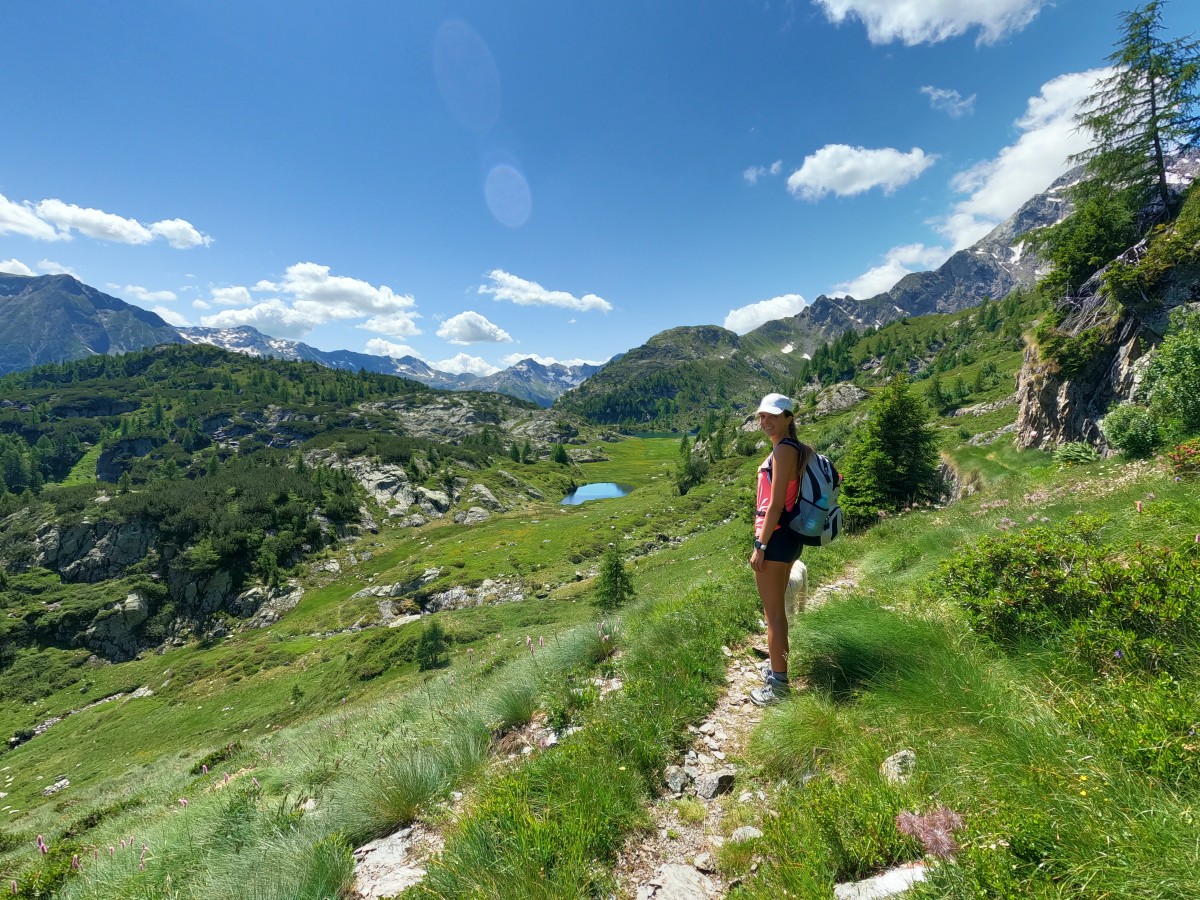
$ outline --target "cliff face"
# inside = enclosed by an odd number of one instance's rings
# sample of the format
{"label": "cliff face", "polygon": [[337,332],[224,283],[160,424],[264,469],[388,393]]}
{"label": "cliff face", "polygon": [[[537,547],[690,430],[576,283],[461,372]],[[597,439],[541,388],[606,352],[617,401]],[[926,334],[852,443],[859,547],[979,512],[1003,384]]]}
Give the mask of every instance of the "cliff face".
{"label": "cliff face", "polygon": [[1187,265],[1173,270],[1164,280],[1154,304],[1139,308],[1124,306],[1116,309],[1099,294],[1100,272],[1083,287],[1080,297],[1063,301],[1069,308],[1058,331],[1075,340],[1095,328],[1103,341],[1088,365],[1079,371],[1064,375],[1058,362],[1045,359],[1036,343],[1028,343],[1016,390],[1018,404],[1017,443],[1019,447],[1051,449],[1067,442],[1081,442],[1107,447],[1098,423],[1113,405],[1136,399],[1154,349],[1161,343],[1174,309],[1186,305],[1200,305],[1200,265]]}

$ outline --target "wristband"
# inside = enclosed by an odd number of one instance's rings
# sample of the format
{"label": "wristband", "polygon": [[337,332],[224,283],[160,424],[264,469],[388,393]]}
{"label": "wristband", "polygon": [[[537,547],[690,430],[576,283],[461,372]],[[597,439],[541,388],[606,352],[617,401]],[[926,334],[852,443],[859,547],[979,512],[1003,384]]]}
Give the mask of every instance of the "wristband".
{"label": "wristband", "polygon": [[765,544],[760,540],[757,537],[754,541],[754,548],[757,550],[765,550]]}

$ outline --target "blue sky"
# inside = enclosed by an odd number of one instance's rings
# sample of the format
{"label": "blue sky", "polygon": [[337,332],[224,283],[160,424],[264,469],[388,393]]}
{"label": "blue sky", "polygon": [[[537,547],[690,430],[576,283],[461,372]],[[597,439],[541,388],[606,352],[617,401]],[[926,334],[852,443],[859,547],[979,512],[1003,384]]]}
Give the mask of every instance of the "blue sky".
{"label": "blue sky", "polygon": [[[1134,4],[1109,0],[684,0],[535,2],[304,2],[300,0],[177,0],[170,2],[15,0],[7,4],[0,81],[8,87],[5,134],[0,143],[0,270],[30,275],[63,271],[178,324],[245,325],[321,347],[418,356],[441,368],[482,374],[524,358],[601,361],[676,325],[720,324],[739,332],[795,312],[824,292],[869,296],[975,240],[1065,170],[1065,157],[1083,146],[1069,119],[1117,40],[1118,15]],[[1168,37],[1200,32],[1200,4],[1174,0],[1164,10]]]}

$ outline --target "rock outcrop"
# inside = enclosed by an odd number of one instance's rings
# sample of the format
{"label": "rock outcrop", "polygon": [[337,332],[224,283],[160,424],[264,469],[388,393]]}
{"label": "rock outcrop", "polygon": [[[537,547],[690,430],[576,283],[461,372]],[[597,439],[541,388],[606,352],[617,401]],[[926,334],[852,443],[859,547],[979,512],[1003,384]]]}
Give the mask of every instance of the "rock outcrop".
{"label": "rock outcrop", "polygon": [[140,649],[136,631],[151,615],[151,604],[141,592],[131,592],[124,600],[99,613],[82,636],[82,643],[96,654],[112,661],[125,661],[133,658]]}
{"label": "rock outcrop", "polygon": [[86,522],[65,527],[54,523],[45,523],[37,529],[31,564],[57,571],[64,581],[72,583],[94,583],[122,575],[126,569],[145,558],[155,544],[153,528],[142,522],[115,523],[104,521],[92,523]]}
{"label": "rock outcrop", "polygon": [[1098,424],[1112,405],[1136,399],[1153,350],[1160,344],[1174,308],[1200,302],[1200,267],[1189,266],[1176,269],[1165,278],[1157,304],[1139,309],[1106,301],[1100,290],[1102,272],[1086,282],[1078,297],[1063,299],[1065,315],[1057,331],[1071,340],[1093,329],[1105,330],[1093,356],[1080,371],[1064,375],[1057,360],[1044,358],[1036,343],[1028,343],[1015,394],[1018,402],[1017,445],[1023,448],[1052,449],[1067,442],[1085,442],[1102,447],[1107,446]]}

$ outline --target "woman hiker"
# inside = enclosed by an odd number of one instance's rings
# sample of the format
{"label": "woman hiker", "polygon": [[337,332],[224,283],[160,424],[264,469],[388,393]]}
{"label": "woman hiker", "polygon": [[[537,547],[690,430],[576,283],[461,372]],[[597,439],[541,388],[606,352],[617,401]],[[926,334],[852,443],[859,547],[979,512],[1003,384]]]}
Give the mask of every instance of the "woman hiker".
{"label": "woman hiker", "polygon": [[783,700],[789,691],[787,668],[788,646],[788,624],[785,606],[785,594],[791,569],[801,552],[803,537],[780,523],[795,506],[799,493],[799,475],[806,467],[814,450],[797,439],[791,398],[771,392],[763,398],[757,410],[759,428],[772,444],[772,450],[758,470],[754,549],[750,558],[767,625],[769,668],[764,673],[764,685],[750,691],[751,700],[761,707]]}

